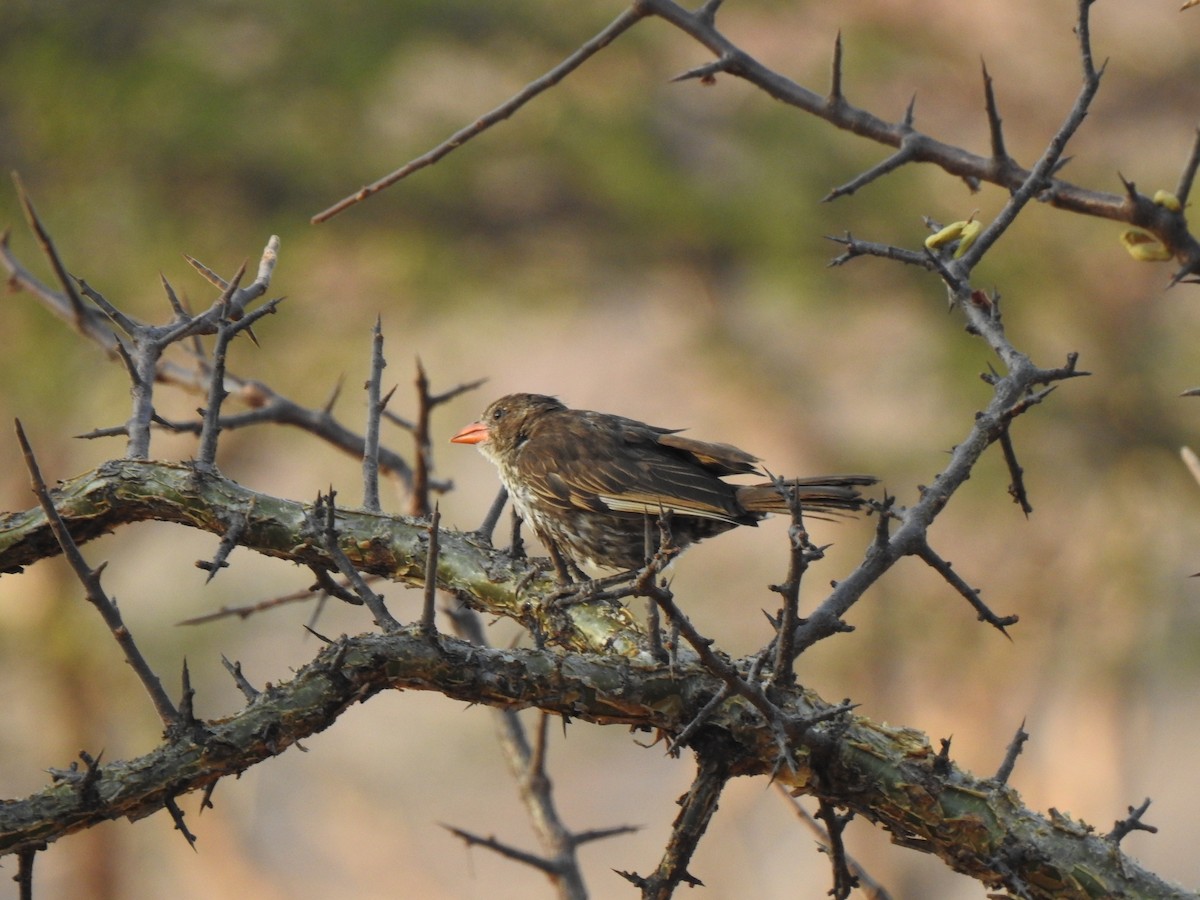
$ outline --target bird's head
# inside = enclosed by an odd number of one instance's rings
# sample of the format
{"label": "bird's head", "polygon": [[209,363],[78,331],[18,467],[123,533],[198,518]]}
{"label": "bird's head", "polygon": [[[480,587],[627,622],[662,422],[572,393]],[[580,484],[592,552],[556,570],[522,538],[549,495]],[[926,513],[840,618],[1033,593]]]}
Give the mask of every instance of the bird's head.
{"label": "bird's head", "polygon": [[485,410],[480,420],[464,428],[450,438],[451,442],[477,445],[486,456],[494,459],[505,456],[515,451],[528,436],[531,425],[547,413],[565,410],[565,406],[555,398],[543,395],[526,393],[518,393],[505,396],[491,403]]}

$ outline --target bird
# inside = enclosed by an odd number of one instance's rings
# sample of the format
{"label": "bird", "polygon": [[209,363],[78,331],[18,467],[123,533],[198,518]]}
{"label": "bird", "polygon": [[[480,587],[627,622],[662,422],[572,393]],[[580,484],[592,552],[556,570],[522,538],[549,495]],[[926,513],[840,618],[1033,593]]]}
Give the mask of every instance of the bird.
{"label": "bird", "polygon": [[[585,567],[633,570],[646,564],[646,519],[668,513],[671,541],[678,549],[741,526],[755,526],[771,512],[788,512],[788,503],[774,482],[740,484],[724,480],[726,475],[763,474],[754,466],[760,459],[730,444],[705,442],[685,436],[677,429],[659,427],[619,415],[569,408],[555,397],[531,393],[512,393],[490,403],[480,419],[452,435],[450,442],[474,445],[494,464],[520,518],[528,523],[549,551],[560,580],[573,580]],[[797,489],[803,510],[835,514],[859,510],[865,502],[857,489],[878,481],[870,475],[834,475],[786,480],[783,484]]]}

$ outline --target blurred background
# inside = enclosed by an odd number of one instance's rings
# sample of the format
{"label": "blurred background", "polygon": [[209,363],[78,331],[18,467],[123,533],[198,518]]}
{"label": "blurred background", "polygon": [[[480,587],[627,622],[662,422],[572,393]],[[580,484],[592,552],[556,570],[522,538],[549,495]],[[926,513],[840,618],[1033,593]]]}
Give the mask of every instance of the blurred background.
{"label": "blurred background", "polygon": [[[934,277],[870,259],[830,270],[838,233],[918,248],[923,217],[990,220],[1006,197],[990,186],[977,193],[932,167],[911,167],[833,204],[819,199],[888,152],[798,113],[731,78],[671,85],[668,78],[710,57],[669,25],[647,20],[519,114],[432,167],[320,227],[308,223],[317,211],[428,149],[550,68],[622,11],[621,4],[422,2],[6,2],[0,5],[0,165],[20,172],[70,269],[132,315],[167,317],[159,272],[200,308],[214,298],[182,253],[228,275],[278,233],[283,245],[271,292],[288,300],[257,329],[262,348],[238,341],[229,368],[317,407],[345,380],[336,413],[360,429],[372,322],[382,314],[395,412],[412,413],[411,379],[418,354],[437,390],[485,376],[488,384],[439,411],[434,431],[437,473],[457,486],[441,501],[445,524],[474,528],[495,494],[495,472],[477,453],[444,441],[499,394],[527,389],[745,446],[781,475],[870,470],[905,505],[935,476],[990,394],[978,375],[997,361],[963,327]],[[1134,833],[1122,845],[1152,870],[1190,886],[1199,882],[1200,781],[1195,764],[1200,714],[1200,489],[1178,461],[1181,444],[1200,444],[1200,400],[1178,396],[1200,382],[1200,295],[1191,284],[1165,290],[1171,267],[1133,262],[1118,245],[1119,226],[1034,205],[977,270],[976,286],[1001,290],[1009,336],[1040,365],[1060,365],[1073,350],[1092,377],[1068,382],[1012,430],[1035,512],[1027,519],[1009,499],[1004,461],[992,450],[935,525],[930,540],[999,614],[1019,614],[1010,642],[977,621],[965,602],[919,561],[902,562],[850,612],[855,632],[820,644],[798,661],[799,678],[832,701],[850,696],[867,716],[953,738],[953,759],[981,776],[994,771],[1021,720],[1032,735],[1011,782],[1034,809],[1057,808],[1105,830],[1148,795],[1157,835]],[[393,693],[351,710],[329,731],[217,788],[210,811],[182,797],[197,853],[174,832],[168,815],[108,824],[54,843],[35,864],[38,897],[521,898],[550,895],[542,876],[456,841],[442,822],[536,849],[493,737],[492,713],[431,695]],[[721,9],[721,29],[764,63],[823,93],[837,30],[846,41],[845,89],[852,103],[896,119],[915,94],[917,128],[977,152],[987,152],[979,58],[994,76],[1011,154],[1029,166],[1072,104],[1080,81],[1070,1],[862,0],[856,4],[743,0]],[[0,797],[23,798],[84,749],[113,761],[151,750],[160,730],[147,700],[65,564],[57,558],[0,579]],[[316,653],[308,605],[184,628],[179,620],[307,587],[309,573],[241,551],[211,585],[193,561],[212,557],[214,537],[146,523],[86,545],[143,649],[174,690],[186,655],[203,717],[230,715],[242,703],[219,658],[240,659],[251,682],[281,681]],[[1094,5],[1095,55],[1111,63],[1064,176],[1092,188],[1120,192],[1118,171],[1148,193],[1176,185],[1200,111],[1200,10],[1180,14],[1175,0]],[[128,417],[125,373],[24,294],[7,294],[1,308],[0,413],[24,421],[48,479],[72,477],[124,452],[123,442],[71,438]],[[620,730],[578,724],[552,731],[550,763],[566,823],[578,830],[636,823],[644,830],[581,851],[593,897],[632,896],[613,869],[652,870],[694,768]],[[712,897],[823,897],[830,883],[825,857],[765,780],[733,782],[691,868]],[[676,566],[676,595],[701,629],[734,655],[762,646],[786,562],[784,522],[699,545]],[[257,490],[307,500],[332,484],[349,504],[359,495],[359,464],[298,432],[277,428],[226,433],[218,461],[224,473]],[[896,897],[983,898],[986,889],[854,822],[848,848]],[[805,585],[809,608],[862,557],[874,521],[812,525],[816,542],[835,544]],[[0,440],[0,509],[33,504],[14,438]],[[50,281],[9,186],[0,185],[0,218],[19,257]],[[367,630],[362,610],[328,608],[317,625],[326,634]],[[420,596],[393,586],[384,592],[397,618],[415,618]],[[182,418],[201,398],[160,389],[158,409]],[[155,457],[189,459],[193,439],[157,436]],[[516,630],[499,622],[492,640],[512,642]]]}

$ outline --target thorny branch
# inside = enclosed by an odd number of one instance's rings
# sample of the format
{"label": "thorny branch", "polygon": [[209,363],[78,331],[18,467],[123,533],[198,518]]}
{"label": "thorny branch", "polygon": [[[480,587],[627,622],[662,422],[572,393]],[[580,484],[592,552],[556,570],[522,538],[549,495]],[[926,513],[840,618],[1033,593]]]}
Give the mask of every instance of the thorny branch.
{"label": "thorny branch", "polygon": [[421,517],[428,516],[432,508],[430,492],[436,483],[432,480],[432,442],[430,436],[431,421],[434,410],[464,393],[474,390],[487,381],[482,379],[459,384],[440,393],[431,393],[429,381],[419,357],[416,363],[416,378],[417,412],[416,421],[399,423],[412,433],[415,453],[411,486],[410,515]]}
{"label": "thorny branch", "polygon": [[[992,77],[983,67],[985,110],[991,137],[991,155],[985,158],[945,144],[915,130],[913,103],[900,123],[890,123],[850,104],[845,97],[842,35],[836,38],[830,93],[824,97],[765,67],[716,29],[717,1],[690,12],[671,0],[638,0],[629,12],[587,44],[590,55],[645,16],[665,20],[707,48],[717,58],[678,77],[708,80],[721,73],[739,77],[776,99],[877,142],[898,148],[896,155],[835,195],[845,194],[907,162],[931,162],[975,186],[986,181],[1008,188],[1011,197],[998,215],[960,255],[952,259],[844,239],[849,251],[839,261],[866,254],[885,256],[931,268],[941,274],[953,301],[966,315],[969,330],[983,338],[1004,363],[1009,373],[994,382],[995,396],[964,442],[957,447],[951,462],[913,508],[893,512],[902,525],[886,542],[877,543],[864,563],[839,585],[808,621],[786,636],[798,652],[821,638],[843,629],[842,616],[895,561],[909,554],[935,558],[923,534],[987,448],[999,440],[1013,475],[1013,493],[1025,510],[1030,507],[1007,425],[1035,386],[1085,374],[1075,369],[1074,358],[1057,370],[1040,369],[1009,343],[1000,322],[998,301],[970,288],[969,274],[1030,201],[1039,198],[1073,211],[1117,219],[1147,228],[1173,250],[1187,270],[1200,263],[1200,246],[1187,232],[1183,216],[1156,205],[1129,186],[1124,197],[1085,190],[1057,178],[1066,145],[1082,123],[1099,88],[1103,70],[1093,62],[1090,32],[1090,0],[1077,0],[1076,23],[1083,82],[1074,105],[1032,169],[1023,169],[1008,154]],[[472,137],[521,108],[541,91],[527,88],[499,108],[504,114],[485,117],[434,150],[430,162],[443,157],[468,137]],[[427,162],[416,161],[316,218],[322,219],[411,174]],[[561,80],[584,58],[577,54],[541,79]],[[979,607],[975,592],[942,565],[947,581]],[[979,610],[999,627],[1009,620]],[[1186,172],[1180,186],[1191,186]]]}
{"label": "thorny branch", "polygon": [[38,501],[56,541],[85,589],[87,598],[98,611],[124,653],[127,661],[141,681],[168,732],[174,731],[180,723],[179,713],[166,693],[159,678],[153,671],[137,646],[116,605],[103,588],[100,577],[104,566],[94,569],[87,564],[62,517],[58,513],[24,430],[19,420],[16,424],[17,435]]}
{"label": "thorny branch", "polygon": [[998,784],[1005,784],[1011,775],[1017,760],[1026,742],[1030,736],[1025,730],[1025,723],[1023,720],[1007,748],[1002,762],[992,780]]}
{"label": "thorny branch", "polygon": [[[489,113],[459,131],[437,147],[313,217],[314,223],[323,221],[441,159],[466,142],[509,117],[645,17],[664,20],[708,49],[716,58],[676,77],[676,81],[695,79],[708,83],[721,73],[739,78],[779,101],[881,145],[897,148],[892,157],[829,194],[826,200],[848,195],[907,163],[930,163],[961,179],[974,191],[983,183],[995,184],[1013,193],[1027,192],[1021,203],[1035,198],[1067,211],[1124,222],[1152,233],[1181,264],[1171,281],[1179,281],[1200,270],[1200,242],[1190,233],[1182,209],[1172,210],[1133,190],[1118,194],[1085,188],[1056,177],[1062,163],[1058,135],[1046,148],[1055,161],[1044,167],[1045,157],[1030,171],[1019,165],[1007,153],[991,76],[983,69],[986,112],[991,139],[991,154],[980,156],[915,129],[915,103],[910,103],[902,120],[893,122],[851,104],[845,97],[842,64],[844,49],[841,31],[835,39],[830,93],[822,95],[767,67],[720,32],[715,21],[720,3],[706,3],[693,13],[672,0],[635,0],[630,8],[568,58]],[[1086,93],[1095,94],[1103,68],[1097,69],[1092,58],[1089,15],[1093,0],[1077,0],[1077,29]],[[1200,148],[1200,140],[1180,179],[1180,200],[1188,195]],[[976,255],[975,262],[1006,227],[1006,222],[989,235]]]}
{"label": "thorny branch", "polygon": [[682,883],[692,887],[703,886],[703,882],[687,870],[700,840],[717,810],[718,800],[731,774],[728,764],[722,757],[701,752],[698,756],[697,772],[691,786],[680,802],[681,809],[673,824],[672,831],[658,866],[653,874],[644,878],[632,873],[619,873],[640,889],[643,900],[665,900],[673,895],[678,885]]}
{"label": "thorny branch", "polygon": [[1114,828],[1106,835],[1106,839],[1116,844],[1133,831],[1143,831],[1156,834],[1158,828],[1142,821],[1142,818],[1151,804],[1151,800],[1147,798],[1137,807],[1128,807],[1128,816],[1124,819],[1114,823]]}
{"label": "thorny branch", "polygon": [[[581,900],[588,895],[577,850],[585,843],[638,830],[636,826],[619,826],[582,832],[570,831],[560,816],[554,796],[553,785],[547,769],[548,737],[551,717],[544,712],[539,715],[533,744],[517,710],[500,708],[493,711],[498,742],[517,785],[522,802],[545,853],[542,858],[526,854],[521,860],[543,871],[555,884],[563,900]],[[452,622],[460,636],[479,646],[488,646],[479,614],[461,605],[449,611]],[[487,844],[466,832],[452,828],[456,834],[469,843]],[[499,852],[506,852],[499,847],[492,847]]]}
{"label": "thorny branch", "polygon": [[[95,803],[82,805],[71,783],[54,784],[25,799],[0,805],[0,855],[47,843],[94,824],[120,817],[138,819],[164,808],[167,798],[202,789],[222,777],[235,774],[330,726],[347,709],[388,689],[433,690],[455,699],[517,709],[537,698],[542,709],[580,721],[633,724],[672,733],[721,684],[708,673],[688,668],[668,680],[655,665],[594,654],[566,654],[524,649],[493,650],[443,636],[435,646],[422,635],[401,631],[388,634],[370,633],[333,641],[289,680],[265,690],[232,716],[206,722],[202,744],[187,740],[162,745],[139,759],[105,764],[95,776]],[[953,767],[943,775],[932,774],[928,744],[921,735],[853,716],[844,734],[826,747],[822,790],[844,796],[850,808],[881,818],[894,835],[921,839],[951,865],[991,884],[1012,883],[1014,879],[1079,886],[1084,875],[1110,893],[1150,897],[1183,896],[1114,848],[1113,844],[1060,816],[1056,824],[1023,808],[1013,792],[993,786]],[[764,776],[772,772],[775,743],[733,705],[712,722],[712,738],[722,740],[731,774]],[[781,698],[789,716],[801,719],[819,714],[808,692],[795,688]],[[982,853],[964,855],[953,837],[965,818],[979,823]],[[803,765],[794,772],[778,771],[777,780],[793,789],[811,790],[811,770]]]}
{"label": "thorny branch", "polygon": [[363,507],[374,512],[381,511],[379,485],[379,454],[380,426],[383,413],[392,392],[388,392],[387,399],[382,396],[382,373],[387,364],[383,354],[383,338],[381,317],[377,316],[372,335],[371,371],[367,383],[367,400],[368,416],[364,442],[363,465],[364,494]]}
{"label": "thorny branch", "polygon": [[787,579],[781,585],[772,585],[771,589],[781,595],[783,604],[776,627],[777,635],[774,643],[775,655],[772,672],[772,681],[777,684],[791,684],[794,680],[794,639],[799,620],[799,598],[801,582],[809,564],[821,558],[821,550],[812,545],[804,526],[802,508],[797,489],[787,487],[781,479],[775,479],[776,487],[787,499],[791,521],[788,533],[790,547]]}
{"label": "thorny branch", "polygon": [[[1068,141],[1083,120],[1099,85],[1100,74],[1092,65],[1087,23],[1090,0],[1080,0],[1077,29],[1084,66],[1084,84],[1076,101],[1034,170],[1025,174],[1000,214],[957,259],[940,260],[931,252],[930,257],[945,282],[952,302],[966,317],[969,331],[985,340],[1007,369],[1006,375],[989,378],[995,393],[986,410],[977,414],[971,433],[954,450],[949,464],[923,492],[915,507],[891,512],[902,524],[892,536],[882,535],[859,567],[842,581],[800,628],[796,643],[797,652],[842,629],[842,616],[894,562],[906,555],[919,555],[929,561],[935,558],[926,537],[929,525],[972,471],[976,462],[993,443],[1007,439],[1010,420],[1046,395],[1034,393],[1034,388],[1087,374],[1076,369],[1076,358],[1072,354],[1064,367],[1041,369],[1010,343],[1002,326],[998,298],[970,288],[969,275],[984,253],[1012,223],[1022,208],[1046,185]],[[947,581],[976,605],[975,592],[955,576]],[[1008,619],[993,620],[998,628]],[[1020,471],[1014,457],[1009,466]],[[984,609],[977,605],[981,615],[992,615]],[[948,566],[938,569],[948,577]]]}
{"label": "thorny branch", "polygon": [[[224,536],[229,531],[229,509],[254,509],[243,528],[239,546],[317,570],[343,572],[356,597],[362,600],[368,577],[379,576],[414,586],[425,585],[430,524],[425,520],[333,507],[326,494],[314,505],[259,494],[216,474],[201,474],[188,465],[113,459],[96,470],[61,483],[53,495],[56,508],[75,541],[82,544],[131,521],[173,522]],[[513,558],[479,543],[472,535],[442,529],[439,535],[439,587],[469,601],[477,609],[528,623],[537,621],[557,645],[630,656],[640,653],[642,634],[632,613],[606,600],[576,603],[559,610],[528,600],[555,592],[554,581],[538,563]],[[41,507],[0,517],[0,573],[11,572],[61,552]],[[331,579],[320,587],[334,595],[341,590]],[[330,535],[330,516],[336,525]]]}
{"label": "thorny branch", "polygon": [[817,817],[825,823],[828,841],[825,852],[829,855],[833,872],[833,886],[828,893],[837,900],[846,900],[858,885],[858,880],[851,868],[851,862],[848,858],[843,839],[843,832],[853,817],[853,813],[839,815],[833,805],[826,799],[820,797]]}
{"label": "thorny branch", "polygon": [[[19,820],[31,810],[8,805],[0,813],[0,851],[19,852],[22,892],[30,878],[34,848],[77,828],[118,815],[139,816],[165,807],[189,843],[195,842],[174,799],[183,792],[205,788],[331,723],[347,706],[386,688],[421,687],[504,708],[533,704],[558,715],[656,728],[671,736],[670,751],[695,747],[699,768],[656,873],[627,876],[649,897],[670,897],[678,883],[700,884],[688,868],[726,781],[735,774],[768,774],[817,795],[834,865],[834,896],[845,897],[861,877],[841,843],[842,830],[855,809],[886,823],[901,842],[924,843],[958,870],[1022,896],[1041,896],[1034,884],[1082,886],[1076,870],[1061,871],[1043,843],[1023,836],[1023,827],[1095,854],[1087,875],[1112,891],[1175,894],[1120,855],[1115,845],[1131,830],[1154,830],[1141,822],[1148,800],[1103,838],[1028,814],[1003,787],[1025,736],[1020,729],[995,780],[979,784],[909,733],[891,732],[851,715],[851,705],[813,705],[791,678],[790,662],[811,643],[847,628],[842,617],[873,583],[904,555],[924,559],[1001,631],[1016,618],[995,616],[929,544],[926,530],[989,446],[999,442],[1013,478],[1012,492],[1028,513],[1029,505],[1010,431],[1014,419],[1044,398],[1057,382],[1082,375],[1072,354],[1061,368],[1039,368],[1009,342],[1001,323],[998,297],[971,288],[970,273],[1031,200],[1136,225],[1155,235],[1181,263],[1173,281],[1200,272],[1200,248],[1182,214],[1139,193],[1129,181],[1123,196],[1092,191],[1060,180],[1064,149],[1088,112],[1104,71],[1092,59],[1088,0],[1077,0],[1077,27],[1083,84],[1075,104],[1033,168],[1026,171],[1009,156],[991,75],[982,69],[991,155],[980,157],[916,131],[914,103],[893,123],[851,105],[845,95],[842,35],[835,42],[830,92],[822,97],[762,65],[716,29],[717,0],[691,12],[669,0],[638,0],[613,23],[515,96],[430,151],[315,217],[320,222],[428,165],[512,115],[644,18],[665,20],[710,50],[716,59],[685,72],[676,80],[737,76],[774,98],[896,151],[825,198],[848,195],[909,162],[931,162],[974,187],[987,181],[1010,191],[1009,202],[971,245],[958,253],[919,252],[844,237],[845,253],[832,264],[872,255],[923,267],[941,276],[953,304],[1004,364],[1005,373],[987,378],[994,395],[941,473],[910,508],[878,503],[879,528],[864,560],[805,621],[797,615],[799,581],[810,553],[797,503],[793,509],[793,550],[770,680],[761,677],[767,655],[731,662],[691,625],[653,564],[627,589],[554,610],[536,630],[563,647],[587,646],[579,660],[535,650],[493,655],[479,645],[460,647],[433,628],[433,602],[439,585],[484,608],[508,583],[501,555],[441,530],[436,505],[429,523],[412,524],[414,549],[391,559],[391,568],[367,559],[384,539],[356,531],[351,549],[342,538],[363,522],[335,508],[332,490],[305,511],[287,552],[316,571],[322,588],[366,604],[385,633],[334,642],[293,681],[319,680],[320,710],[289,719],[290,733],[274,720],[238,739],[221,724],[195,721],[186,663],[182,707],[176,710],[136,648],[76,543],[135,516],[126,510],[73,519],[65,494],[47,489],[23,431],[18,429],[44,521],[27,514],[0,521],[16,538],[0,545],[0,567],[7,570],[53,553],[41,532],[49,529],[144,683],[173,739],[153,755],[176,756],[169,783],[150,783],[125,807],[99,800],[98,785],[132,778],[120,765],[88,762],[86,806],[51,822]],[[419,364],[416,469],[379,446],[381,355],[378,323],[366,437],[360,438],[334,424],[329,407],[314,415],[266,387],[225,374],[227,341],[279,301],[247,310],[268,289],[279,245],[269,241],[253,283],[241,288],[241,272],[228,281],[189,257],[189,262],[223,294],[208,312],[189,316],[163,279],[174,319],[159,327],[137,322],[69,272],[17,179],[23,209],[62,290],[43,286],[0,245],[11,279],[124,362],[133,384],[134,410],[125,426],[92,433],[128,435],[128,472],[149,455],[151,425],[201,433],[192,490],[216,487],[227,501],[238,493],[215,472],[219,431],[265,421],[296,424],[363,457],[367,513],[380,521],[377,474],[381,467],[412,483],[415,515],[430,513],[429,410],[462,388],[435,397]],[[531,815],[545,827],[552,856],[538,857],[455,828],[455,834],[570,881],[567,896],[584,896],[573,849],[584,840],[622,832],[624,827],[572,835],[557,822],[545,788],[545,714],[533,748],[519,730],[507,736]],[[631,592],[650,596],[694,651],[663,666],[628,613],[610,602]],[[366,583],[373,564],[377,573],[425,585],[420,622],[405,630]],[[168,424],[153,411],[153,387],[164,380],[209,391],[201,421]],[[235,545],[252,546],[279,505],[263,510],[252,497],[245,517],[232,522],[214,515],[225,536],[209,571],[216,572]],[[998,835],[978,857],[936,841],[966,814]],[[259,693],[227,662],[248,704],[234,719],[274,716],[273,702],[300,702],[290,685]],[[169,344],[217,334],[213,363],[186,370],[162,359]],[[534,622],[530,604],[553,594],[532,569],[520,572],[512,596],[523,595],[515,618]],[[564,692],[572,666],[626,666],[616,694],[582,674],[578,690]],[[667,671],[686,698],[674,705],[641,702],[656,688],[639,679]],[[1186,202],[1200,161],[1200,131],[1176,192]],[[937,806],[949,797],[974,806],[915,810],[904,804],[916,787]],[[240,417],[219,414],[230,385],[254,408]],[[553,689],[536,683],[542,658],[553,659]],[[881,784],[878,762],[895,759],[896,783]],[[482,579],[468,587],[459,574],[468,555]],[[240,753],[196,759],[212,741]],[[915,828],[917,811],[934,817],[929,832]],[[328,570],[340,570],[349,588],[332,583]],[[897,746],[878,746],[882,733]]]}
{"label": "thorny branch", "polygon": [[508,118],[531,100],[556,84],[640,20],[644,14],[635,8],[623,13],[607,27],[547,73],[529,84],[511,99],[478,119],[470,125],[458,131],[438,146],[370,185],[364,187],[313,217],[314,224],[326,221],[345,209],[394,184],[416,171],[435,163],[468,141]]}
{"label": "thorny branch", "polygon": [[[185,366],[159,354],[151,367],[137,368],[129,341],[112,329],[115,323],[124,334],[144,332],[153,337],[150,327],[121,312],[80,278],[78,291],[58,291],[40,281],[13,255],[4,232],[0,237],[0,264],[9,272],[8,286],[29,292],[53,313],[68,323],[74,330],[125,363],[131,378],[145,384],[154,381],[175,386],[192,393],[207,394],[211,384],[211,372],[199,351],[193,354],[197,364]],[[226,371],[224,389],[248,408],[247,412],[221,415],[216,422],[222,431],[276,423],[299,428],[360,460],[365,452],[365,438],[341,424],[333,414],[331,405],[314,409],[298,403],[262,381],[242,378]],[[171,342],[215,333],[220,311],[220,300],[204,314],[192,318],[186,314],[165,278],[163,285],[177,322],[193,322],[185,328],[169,330]],[[265,292],[278,255],[279,240],[272,236],[264,250],[255,282],[237,290],[236,300],[243,305]],[[380,470],[400,480],[405,488],[412,487],[411,465],[395,450],[379,447]],[[183,422],[166,421],[150,407],[148,423],[174,432],[200,434],[204,424],[202,419]],[[119,426],[98,428],[82,437],[94,438],[134,435],[130,422]],[[229,283],[189,257],[194,267],[224,291]],[[31,227],[49,241],[48,233],[29,203]],[[138,424],[138,446],[149,442],[149,430]],[[431,489],[442,493],[452,486],[446,481],[430,481]],[[52,243],[43,246],[59,268],[62,264]],[[141,408],[139,423],[147,416],[146,408]],[[91,305],[76,298],[81,295],[92,301]]]}
{"label": "thorny branch", "polygon": [[436,634],[435,617],[436,598],[440,532],[440,510],[436,505],[430,517],[426,567],[424,577],[423,604],[420,627],[423,632],[431,637]]}
{"label": "thorny branch", "polygon": [[[199,625],[231,617],[246,619],[253,615],[289,604],[311,601],[315,595],[333,596],[355,605],[361,605],[362,600],[352,593],[347,582],[336,583],[324,570],[316,570],[317,582],[308,588],[240,606],[224,606],[215,611],[181,620],[177,625]],[[210,570],[210,580],[215,566],[221,564],[215,560],[213,564],[207,563],[196,563],[200,567]],[[221,560],[221,552],[225,547],[224,537],[216,559]],[[367,583],[378,580],[379,576],[371,576],[366,579]]]}
{"label": "thorny branch", "polygon": [[354,591],[372,613],[376,624],[385,631],[398,629],[401,625],[390,613],[383,601],[383,597],[372,590],[359,570],[342,549],[337,521],[336,494],[331,490],[327,494],[319,495],[313,506],[309,526],[312,533],[318,537],[325,551],[343,577],[347,579]]}
{"label": "thorny branch", "polygon": [[[843,861],[850,876],[868,900],[891,900],[889,892],[865,870],[859,862],[843,850]],[[823,843],[830,841],[830,832],[801,805],[797,798],[782,784],[776,783],[776,789],[787,801],[799,819],[807,825]]]}

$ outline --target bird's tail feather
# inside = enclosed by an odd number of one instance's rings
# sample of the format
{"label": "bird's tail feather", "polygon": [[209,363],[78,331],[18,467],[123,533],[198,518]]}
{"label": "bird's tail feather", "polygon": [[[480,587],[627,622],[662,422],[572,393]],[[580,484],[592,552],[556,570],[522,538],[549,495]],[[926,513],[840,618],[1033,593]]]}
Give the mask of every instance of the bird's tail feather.
{"label": "bird's tail feather", "polygon": [[[877,478],[866,475],[831,475],[789,479],[783,479],[781,483],[784,489],[796,488],[803,510],[828,513],[851,512],[860,510],[865,500],[856,488],[876,484]],[[738,502],[750,513],[788,513],[788,501],[775,483],[768,482],[760,484],[740,486],[737,493]]]}

